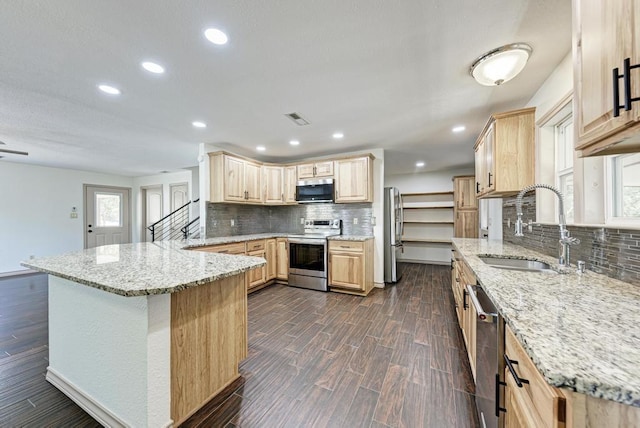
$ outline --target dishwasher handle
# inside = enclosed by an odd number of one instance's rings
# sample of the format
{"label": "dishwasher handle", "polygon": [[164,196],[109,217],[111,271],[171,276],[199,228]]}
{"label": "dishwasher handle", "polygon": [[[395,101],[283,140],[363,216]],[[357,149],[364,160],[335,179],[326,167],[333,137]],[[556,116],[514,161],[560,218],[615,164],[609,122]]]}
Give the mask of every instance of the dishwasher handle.
{"label": "dishwasher handle", "polygon": [[479,320],[484,322],[493,323],[497,317],[497,313],[486,312],[481,305],[474,290],[472,285],[468,284],[467,283],[466,288],[467,293],[469,296],[471,301],[475,308]]}

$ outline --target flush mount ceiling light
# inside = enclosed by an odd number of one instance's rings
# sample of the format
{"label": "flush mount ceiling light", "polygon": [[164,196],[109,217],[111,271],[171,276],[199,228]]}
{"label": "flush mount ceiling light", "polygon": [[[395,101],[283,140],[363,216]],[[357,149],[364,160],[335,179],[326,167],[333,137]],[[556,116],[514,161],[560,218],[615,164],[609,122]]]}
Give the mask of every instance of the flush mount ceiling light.
{"label": "flush mount ceiling light", "polygon": [[198,128],[205,128],[207,127],[206,123],[199,121],[193,121],[192,124],[193,127]]}
{"label": "flush mount ceiling light", "polygon": [[120,95],[121,91],[117,88],[110,85],[104,84],[99,84],[98,87],[101,91],[110,95]]}
{"label": "flush mount ceiling light", "polygon": [[148,61],[144,61],[146,62],[142,62],[141,66],[146,70],[152,73],[157,74],[161,74],[165,72],[165,71],[164,67],[156,63]]}
{"label": "flush mount ceiling light", "polygon": [[205,30],[204,34],[207,39],[212,43],[219,45],[223,45],[227,43],[228,39],[227,35],[219,29],[214,28],[210,28]]}
{"label": "flush mount ceiling light", "polygon": [[465,126],[459,125],[461,126],[456,126],[452,128],[452,132],[457,133],[459,133],[465,130],[466,128]]}
{"label": "flush mount ceiling light", "polygon": [[497,86],[509,81],[522,71],[532,51],[531,47],[524,43],[514,43],[497,48],[486,53],[476,59],[470,68],[469,72],[479,84],[486,86]]}

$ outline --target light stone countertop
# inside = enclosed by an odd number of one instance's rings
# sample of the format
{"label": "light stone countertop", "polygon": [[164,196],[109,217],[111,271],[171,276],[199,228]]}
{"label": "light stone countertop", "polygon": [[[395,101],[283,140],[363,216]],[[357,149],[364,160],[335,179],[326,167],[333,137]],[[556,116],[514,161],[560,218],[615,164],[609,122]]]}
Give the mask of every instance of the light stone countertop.
{"label": "light stone countertop", "polygon": [[337,236],[332,236],[328,237],[328,240],[343,241],[364,241],[369,240],[375,238],[373,236],[357,235],[335,235]]}
{"label": "light stone countertop", "polygon": [[161,241],[153,243],[110,245],[68,253],[62,255],[33,259],[20,264],[29,268],[123,296],[140,296],[156,294],[167,294],[235,275],[267,264],[264,258],[239,255],[220,254],[186,250],[188,241]]}
{"label": "light stone countertop", "polygon": [[579,393],[640,407],[640,291],[640,287],[588,271],[582,274],[576,273],[575,268],[563,269],[561,274],[526,272],[493,268],[483,262],[477,255],[487,254],[541,260],[557,267],[557,259],[520,247],[500,241],[454,238],[452,242],[476,276],[480,284],[494,303],[544,378],[553,386],[571,388]]}
{"label": "light stone countertop", "polygon": [[193,248],[206,246],[217,245],[240,242],[262,239],[277,238],[281,237],[285,238],[294,233],[262,233],[260,234],[239,235],[231,236],[210,238],[194,239],[190,239],[181,241],[186,248]]}

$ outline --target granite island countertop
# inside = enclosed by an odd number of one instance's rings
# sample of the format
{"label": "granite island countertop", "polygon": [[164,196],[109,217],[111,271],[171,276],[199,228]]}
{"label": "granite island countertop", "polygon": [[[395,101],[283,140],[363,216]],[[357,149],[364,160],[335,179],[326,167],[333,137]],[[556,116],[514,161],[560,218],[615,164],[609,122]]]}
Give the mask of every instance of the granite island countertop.
{"label": "granite island countertop", "polygon": [[187,250],[192,247],[187,241],[160,241],[152,243],[145,243],[110,245],[68,253],[61,255],[34,259],[21,263],[23,266],[82,284],[124,296],[139,296],[171,293],[231,276],[265,265],[266,259],[257,257],[211,253]]}
{"label": "granite island countertop", "polygon": [[521,247],[500,241],[454,238],[452,243],[475,274],[480,284],[494,303],[544,378],[553,386],[571,388],[580,393],[640,408],[640,287],[588,271],[579,275],[573,267],[561,269],[558,273],[526,272],[493,268],[483,262],[477,255],[494,255],[533,259],[547,262],[557,269],[557,259]]}

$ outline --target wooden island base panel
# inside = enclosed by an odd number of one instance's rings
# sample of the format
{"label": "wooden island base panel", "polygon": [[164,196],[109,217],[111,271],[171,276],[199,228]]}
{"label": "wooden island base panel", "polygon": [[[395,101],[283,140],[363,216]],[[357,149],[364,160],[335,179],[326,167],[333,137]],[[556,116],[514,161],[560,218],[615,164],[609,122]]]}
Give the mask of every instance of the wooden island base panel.
{"label": "wooden island base panel", "polygon": [[247,337],[247,299],[245,287],[245,273],[202,286],[191,288],[171,295],[171,416],[175,426],[179,425],[227,386],[239,377],[238,365],[247,355],[248,344]]}

